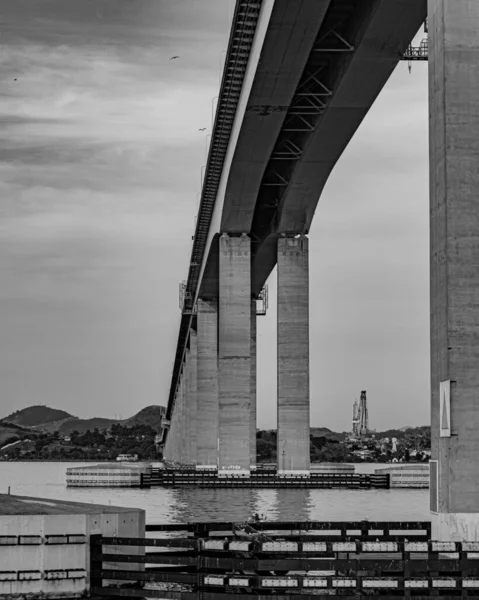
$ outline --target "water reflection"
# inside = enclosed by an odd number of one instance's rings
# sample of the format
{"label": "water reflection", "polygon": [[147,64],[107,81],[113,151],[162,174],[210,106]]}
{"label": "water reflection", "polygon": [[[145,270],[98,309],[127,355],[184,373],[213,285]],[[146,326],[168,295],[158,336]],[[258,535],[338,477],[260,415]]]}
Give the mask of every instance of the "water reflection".
{"label": "water reflection", "polygon": [[246,521],[257,511],[257,491],[250,489],[214,489],[176,488],[173,493],[173,505],[169,508],[174,521],[181,522],[208,521]]}
{"label": "water reflection", "polygon": [[170,518],[174,522],[215,521],[246,521],[256,514],[260,515],[262,519],[273,520],[307,520],[310,516],[313,504],[310,490],[297,489],[285,490],[226,489],[211,489],[177,488],[172,491],[170,510]]}

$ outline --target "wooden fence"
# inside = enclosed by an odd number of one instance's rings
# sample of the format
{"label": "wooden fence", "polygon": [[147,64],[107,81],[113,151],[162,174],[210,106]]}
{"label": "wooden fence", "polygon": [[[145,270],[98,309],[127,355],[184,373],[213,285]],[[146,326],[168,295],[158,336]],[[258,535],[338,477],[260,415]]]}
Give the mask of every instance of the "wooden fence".
{"label": "wooden fence", "polygon": [[[112,538],[93,536],[91,542],[92,594],[96,597],[127,597],[223,600],[235,595],[247,599],[274,598],[304,600],[322,595],[420,598],[434,596],[444,598],[479,596],[479,543],[434,542],[430,540],[430,523],[426,522],[262,522],[240,523],[194,523],[186,525],[147,525],[147,535],[162,534],[144,538]],[[141,554],[128,553],[128,549],[134,547]],[[115,554],[120,546],[122,555]]]}

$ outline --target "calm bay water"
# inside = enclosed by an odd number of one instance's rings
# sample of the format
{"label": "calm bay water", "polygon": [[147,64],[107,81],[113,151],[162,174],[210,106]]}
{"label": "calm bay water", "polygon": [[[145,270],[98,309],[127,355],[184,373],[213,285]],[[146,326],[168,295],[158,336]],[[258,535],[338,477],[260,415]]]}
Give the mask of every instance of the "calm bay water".
{"label": "calm bay water", "polygon": [[[428,490],[366,490],[358,491],[342,490],[245,490],[175,489],[156,489],[66,488],[66,468],[84,463],[48,462],[0,462],[0,493],[6,493],[10,485],[11,494],[140,508],[145,509],[148,523],[161,523],[199,521],[243,521],[256,512],[270,520],[358,520],[366,518],[370,520],[430,520]],[[357,472],[372,472],[376,465],[357,464]]]}

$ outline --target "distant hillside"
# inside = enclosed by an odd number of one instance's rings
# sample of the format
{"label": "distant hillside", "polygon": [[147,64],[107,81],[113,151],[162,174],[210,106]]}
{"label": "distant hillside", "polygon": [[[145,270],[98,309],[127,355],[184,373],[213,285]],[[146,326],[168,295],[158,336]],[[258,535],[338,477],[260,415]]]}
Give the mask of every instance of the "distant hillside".
{"label": "distant hillside", "polygon": [[129,427],[139,425],[148,425],[158,431],[161,419],[166,413],[166,409],[164,406],[156,405],[151,405],[139,411],[137,414],[130,418],[123,421],[122,424]]}
{"label": "distant hillside", "polygon": [[[92,431],[96,428],[103,431],[116,423],[131,427],[137,425],[149,425],[158,431],[161,417],[166,411],[165,407],[157,405],[151,405],[141,410],[136,414],[128,419],[120,420],[107,418],[95,417],[88,419],[82,419],[75,417],[64,411],[49,408],[45,406],[34,406],[17,411],[0,421],[0,425],[8,424],[14,426],[28,426],[30,431],[53,433],[57,431],[63,435],[67,435],[75,431],[82,433],[88,430]],[[42,421],[42,415],[46,420]]]}
{"label": "distant hillside", "polygon": [[24,428],[14,424],[4,423],[6,422],[0,422],[0,448],[6,445],[26,438],[33,439],[39,434],[33,432],[29,429]]}
{"label": "distant hillside", "polygon": [[342,433],[334,432],[328,428],[324,427],[310,427],[310,436],[316,438],[324,437],[324,438],[337,440],[340,441],[344,440],[346,434]]}
{"label": "distant hillside", "polygon": [[52,408],[42,405],[37,405],[22,409],[13,413],[2,419],[2,421],[25,427],[30,427],[51,422],[53,422],[68,418],[74,418],[72,415],[62,410]]}
{"label": "distant hillside", "polygon": [[376,438],[381,438],[388,437],[390,438],[395,437],[399,439],[406,436],[423,435],[430,431],[430,426],[420,426],[418,427],[411,427],[398,429],[394,429],[388,430],[381,432],[376,432]]}
{"label": "distant hillside", "polygon": [[67,435],[75,431],[82,433],[88,430],[93,431],[96,427],[100,430],[106,429],[115,423],[122,423],[122,421],[112,419],[97,417],[86,419],[81,419],[74,417],[60,421],[39,425],[36,429],[52,433],[56,431],[64,435]]}

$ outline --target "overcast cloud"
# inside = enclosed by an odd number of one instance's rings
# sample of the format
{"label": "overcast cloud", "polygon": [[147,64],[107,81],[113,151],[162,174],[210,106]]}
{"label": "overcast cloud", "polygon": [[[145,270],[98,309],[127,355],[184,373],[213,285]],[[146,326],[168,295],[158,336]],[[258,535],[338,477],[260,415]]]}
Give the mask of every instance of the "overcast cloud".
{"label": "overcast cloud", "polygon": [[[1,416],[30,404],[47,404],[81,416],[129,416],[148,404],[166,403],[179,323],[178,282],[186,277],[198,198],[201,168],[206,158],[206,133],[211,131],[212,98],[217,95],[220,70],[228,37],[233,0],[7,0],[3,0],[0,28],[0,332]],[[311,263],[311,369],[312,425],[349,429],[352,402],[364,388],[368,391],[371,425],[378,428],[429,423],[427,87],[427,66],[416,64],[411,75],[401,63],[336,168],[321,199],[310,235]],[[259,320],[259,426],[275,427],[276,366],[275,341],[275,275],[270,280],[270,311]]]}

